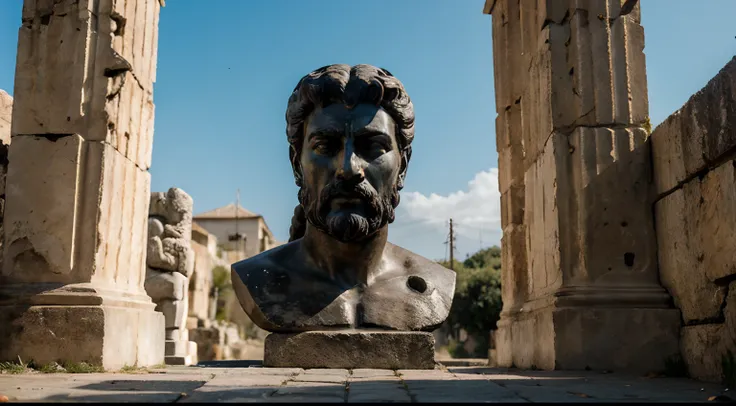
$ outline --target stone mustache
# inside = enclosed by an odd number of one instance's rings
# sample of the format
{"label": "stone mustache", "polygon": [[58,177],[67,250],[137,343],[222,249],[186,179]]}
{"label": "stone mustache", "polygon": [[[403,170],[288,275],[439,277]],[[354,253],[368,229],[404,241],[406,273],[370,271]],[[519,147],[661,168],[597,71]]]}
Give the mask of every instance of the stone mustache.
{"label": "stone mustache", "polygon": [[289,154],[300,202],[294,211],[289,243],[233,264],[231,275],[235,291],[244,310],[259,327],[272,332],[289,333],[313,330],[371,329],[409,331],[432,331],[448,317],[455,286],[455,273],[436,263],[388,242],[388,224],[393,222],[409,164],[414,133],[414,113],[412,103],[399,80],[386,70],[368,65],[351,66],[339,64],[317,69],[300,80],[289,99],[286,114]]}

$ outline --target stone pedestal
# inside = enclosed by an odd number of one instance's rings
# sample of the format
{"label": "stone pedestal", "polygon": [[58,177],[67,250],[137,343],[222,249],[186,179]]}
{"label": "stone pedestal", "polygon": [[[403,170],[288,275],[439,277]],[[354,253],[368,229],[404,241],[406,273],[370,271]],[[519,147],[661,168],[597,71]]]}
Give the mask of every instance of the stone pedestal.
{"label": "stone pedestal", "polygon": [[488,0],[484,11],[492,15],[495,88],[497,112],[496,133],[499,162],[503,240],[503,309],[496,336],[496,361],[499,366],[536,367],[546,369],[575,369],[590,368],[644,371],[664,369],[666,359],[678,353],[679,311],[672,307],[671,299],[659,282],[652,205],[655,197],[652,183],[648,109],[643,34],[637,1],[591,0],[583,3],[570,0]]}
{"label": "stone pedestal", "polygon": [[150,190],[150,172],[154,108],[152,97],[156,66],[157,27],[160,5],[158,1],[64,0],[49,2],[26,0],[24,4],[19,35],[13,111],[6,196],[4,262],[0,278],[0,361],[34,360],[37,365],[52,362],[87,362],[115,370],[126,365],[149,366],[164,362],[164,320],[144,290],[146,233]]}
{"label": "stone pedestal", "polygon": [[303,333],[287,334],[272,333],[266,337],[264,351],[264,367],[329,368],[355,369],[360,368],[385,369],[435,369],[434,335],[427,332],[393,332],[379,331],[375,332],[353,331],[312,331]]}

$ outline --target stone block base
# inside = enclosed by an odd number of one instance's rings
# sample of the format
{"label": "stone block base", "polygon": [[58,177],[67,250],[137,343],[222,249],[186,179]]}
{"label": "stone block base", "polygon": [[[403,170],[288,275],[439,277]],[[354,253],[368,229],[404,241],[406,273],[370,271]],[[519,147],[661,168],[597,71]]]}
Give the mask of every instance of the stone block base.
{"label": "stone block base", "polygon": [[197,354],[198,352],[197,343],[192,341],[182,341],[176,342],[167,340],[165,343],[165,363],[168,365],[184,365],[186,366],[198,364],[198,358]]}
{"label": "stone block base", "polygon": [[32,361],[38,366],[50,363],[83,362],[101,366],[107,370],[117,370],[125,366],[150,366],[164,363],[164,316],[153,310],[153,305],[149,302],[149,306],[136,307],[137,302],[128,302],[129,307],[105,305],[0,305],[0,361],[18,361],[19,357],[25,362]]}
{"label": "stone block base", "polygon": [[264,352],[264,367],[333,368],[353,369],[358,368],[385,369],[435,369],[434,336],[427,332],[343,331],[312,331],[294,334],[271,334],[266,337]]}
{"label": "stone block base", "polygon": [[495,363],[502,367],[578,370],[586,369],[620,371],[640,373],[664,371],[666,360],[679,354],[680,311],[676,309],[623,307],[619,308],[595,307],[571,307],[557,308],[550,306],[532,311],[503,316],[499,322],[496,337]]}

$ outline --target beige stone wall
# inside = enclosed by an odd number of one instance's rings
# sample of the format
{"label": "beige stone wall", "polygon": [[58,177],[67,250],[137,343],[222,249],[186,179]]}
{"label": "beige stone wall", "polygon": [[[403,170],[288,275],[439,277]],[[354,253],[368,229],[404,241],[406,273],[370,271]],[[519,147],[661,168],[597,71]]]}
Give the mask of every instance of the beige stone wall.
{"label": "beige stone wall", "polygon": [[195,253],[195,261],[194,272],[190,281],[189,292],[190,302],[189,316],[202,320],[208,319],[209,315],[210,299],[210,292],[212,288],[212,270],[214,266],[214,261],[208,247],[198,242],[193,240],[191,246]]}
{"label": "beige stone wall", "polygon": [[[253,217],[255,218],[238,219],[238,232],[246,235],[247,239],[245,245],[245,256],[240,255],[232,262],[256,255],[263,251],[263,237],[269,235],[269,240],[273,241],[273,237],[268,232],[264,221],[262,217]],[[198,219],[197,222],[210,233],[216,236],[218,243],[232,249],[232,242],[228,242],[228,236],[235,233],[235,223],[233,219]],[[272,248],[273,244],[266,244],[266,250]]]}
{"label": "beige stone wall", "polygon": [[13,98],[8,93],[1,89],[0,90],[0,142],[6,145],[10,145],[11,131],[11,122],[12,114]]}
{"label": "beige stone wall", "polygon": [[701,90],[697,93],[679,110],[666,119],[651,135],[657,198],[655,206],[658,244],[660,277],[663,284],[673,296],[675,304],[682,312],[681,351],[693,377],[719,382],[722,374],[722,361],[729,349],[736,355],[736,256],[736,56]]}

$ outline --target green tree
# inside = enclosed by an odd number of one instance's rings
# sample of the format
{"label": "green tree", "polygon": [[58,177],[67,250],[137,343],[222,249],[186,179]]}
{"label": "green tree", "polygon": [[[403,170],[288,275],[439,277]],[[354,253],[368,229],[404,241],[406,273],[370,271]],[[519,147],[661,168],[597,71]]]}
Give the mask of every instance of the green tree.
{"label": "green tree", "polygon": [[486,248],[479,251],[468,257],[463,263],[465,268],[481,268],[492,267],[496,269],[501,269],[501,249],[496,246],[492,247]]}
{"label": "green tree", "polygon": [[[489,339],[490,331],[496,329],[496,324],[499,319],[502,308],[501,291],[501,267],[500,248],[495,246],[481,250],[470,256],[463,262],[455,261],[454,268],[456,275],[456,287],[452,306],[447,321],[448,325],[455,331],[461,328],[465,330],[478,341],[478,345],[472,356],[486,357],[489,346]],[[449,261],[437,261],[442,265],[449,268]]]}
{"label": "green tree", "polygon": [[212,269],[213,281],[213,287],[218,289],[218,295],[216,315],[216,320],[226,320],[228,317],[228,310],[226,305],[231,294],[233,293],[230,273],[228,269],[223,266],[217,266]]}

